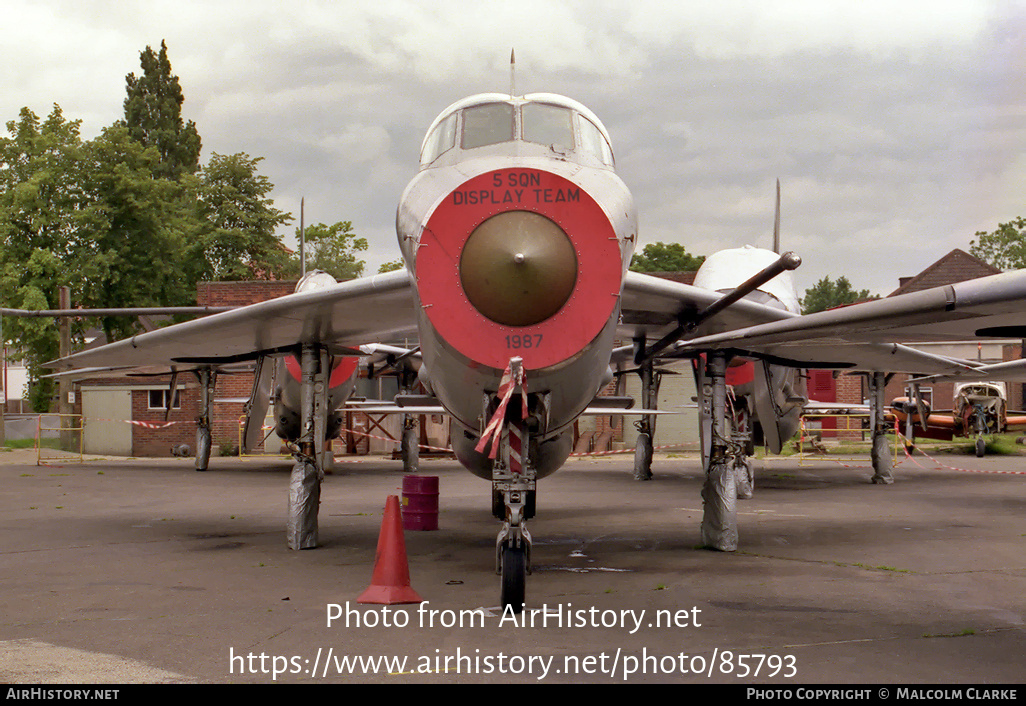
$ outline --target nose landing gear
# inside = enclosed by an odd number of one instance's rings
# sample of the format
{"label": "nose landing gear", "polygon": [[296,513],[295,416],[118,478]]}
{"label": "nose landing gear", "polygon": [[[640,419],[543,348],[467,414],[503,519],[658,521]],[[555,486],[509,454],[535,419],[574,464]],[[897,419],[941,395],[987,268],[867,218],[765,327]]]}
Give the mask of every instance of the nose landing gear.
{"label": "nose landing gear", "polygon": [[493,495],[501,499],[504,523],[498,534],[496,542],[496,572],[501,575],[501,602],[503,609],[518,613],[522,612],[525,603],[526,589],[526,575],[531,573],[531,536],[526,525],[527,518],[533,515],[536,486],[536,471],[528,459],[526,426],[521,422],[512,422],[502,436],[500,451],[493,466]]}

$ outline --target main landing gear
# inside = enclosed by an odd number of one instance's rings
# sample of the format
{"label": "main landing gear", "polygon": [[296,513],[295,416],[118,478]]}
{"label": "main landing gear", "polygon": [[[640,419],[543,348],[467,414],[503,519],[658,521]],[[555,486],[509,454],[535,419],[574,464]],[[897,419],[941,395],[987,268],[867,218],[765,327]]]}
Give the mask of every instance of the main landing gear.
{"label": "main landing gear", "polygon": [[[416,416],[409,414],[404,414],[400,446],[400,453],[403,464],[403,473],[417,473],[419,465],[420,433]],[[408,363],[404,362],[398,365],[398,377],[401,394],[407,395],[412,394],[416,379],[416,373]]]}
{"label": "main landing gear", "polygon": [[886,434],[887,426],[884,416],[885,412],[884,392],[888,377],[885,373],[875,372],[868,375],[872,435],[871,458],[874,473],[870,481],[875,484],[892,484],[894,480],[890,451]]}
{"label": "main landing gear", "polygon": [[986,441],[983,436],[989,432],[985,411],[977,404],[974,409],[975,415],[975,430],[977,435],[975,442],[975,452],[977,457],[981,458],[985,456],[986,450]]}
{"label": "main landing gear", "polygon": [[[638,431],[634,459],[634,479],[640,481],[651,480],[653,476],[651,469],[651,465],[653,454],[653,439],[656,421],[655,415],[644,415],[635,424]],[[655,370],[652,361],[642,363],[638,370],[641,381],[642,405],[644,409],[655,409],[657,405],[659,387],[662,374]],[[644,339],[639,339],[640,348],[644,350]]]}
{"label": "main landing gear", "polygon": [[205,472],[208,468],[211,449],[211,411],[216,381],[216,373],[209,365],[197,371],[201,387],[200,414],[197,420],[195,468],[197,472]]}
{"label": "main landing gear", "polygon": [[287,542],[290,549],[308,549],[318,547],[318,516],[323,466],[328,386],[327,375],[331,368],[328,352],[316,345],[304,344],[301,353],[301,432],[294,455],[295,461],[290,479],[287,526]]}
{"label": "main landing gear", "polygon": [[738,533],[736,508],[737,494],[735,468],[737,461],[737,452],[728,435],[725,376],[727,361],[727,354],[717,351],[709,354],[706,366],[706,379],[710,387],[708,394],[702,394],[703,403],[710,406],[703,412],[711,417],[711,441],[705,481],[702,491],[703,503],[703,518],[701,526],[701,538],[704,546],[721,551],[736,551],[738,544]]}

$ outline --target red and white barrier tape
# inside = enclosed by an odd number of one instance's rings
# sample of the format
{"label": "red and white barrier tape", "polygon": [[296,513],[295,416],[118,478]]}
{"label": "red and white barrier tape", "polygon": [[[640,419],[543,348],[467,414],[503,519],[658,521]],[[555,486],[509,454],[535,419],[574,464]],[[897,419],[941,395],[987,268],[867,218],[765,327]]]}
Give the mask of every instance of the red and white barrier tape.
{"label": "red and white barrier tape", "polygon": [[182,423],[195,423],[195,421],[188,422],[178,421],[170,421],[161,423],[149,422],[134,420],[124,420],[129,423],[146,428],[153,429],[161,429]]}
{"label": "red and white barrier tape", "polygon": [[196,420],[184,420],[161,422],[151,422],[136,420],[126,420],[95,418],[84,418],[83,422],[121,422],[153,429],[161,429],[169,427],[173,425],[182,424],[196,424]]}
{"label": "red and white barrier tape", "polygon": [[522,392],[521,396],[522,404],[522,419],[526,419],[528,415],[527,398],[527,389],[522,365],[519,358],[515,357],[510,359],[501,378],[498,393],[501,397],[500,403],[488,423],[482,436],[475,449],[479,453],[484,453],[491,443],[488,458],[492,459],[496,457],[507,407],[514,391],[519,387]]}
{"label": "red and white barrier tape", "polygon": [[[633,448],[595,452],[570,453],[570,457],[599,456],[634,453],[636,451],[636,447]],[[670,449],[681,451],[687,450],[678,445],[666,445],[662,446],[654,446],[652,451],[658,451]]]}
{"label": "red and white barrier tape", "polygon": [[[940,467],[956,471],[974,473],[1011,475],[1026,475],[1026,471],[991,470],[983,469],[968,469],[951,466],[942,463],[925,452],[920,448],[916,446],[916,450],[932,461]],[[903,443],[902,445],[906,458],[923,470],[927,470],[913,458],[908,449],[908,445]],[[906,437],[895,430],[898,437],[906,441],[910,441]]]}

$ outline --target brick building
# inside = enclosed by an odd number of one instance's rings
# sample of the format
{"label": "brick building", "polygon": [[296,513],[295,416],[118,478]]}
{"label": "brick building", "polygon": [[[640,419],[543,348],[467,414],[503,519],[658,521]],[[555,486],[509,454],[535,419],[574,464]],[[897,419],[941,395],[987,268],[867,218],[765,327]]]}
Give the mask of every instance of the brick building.
{"label": "brick building", "polygon": [[[84,442],[86,452],[138,456],[169,456],[173,446],[185,444],[195,451],[196,423],[200,410],[200,388],[195,374],[179,374],[175,404],[165,420],[167,398],[170,385],[170,375],[135,377],[120,376],[80,381],[77,385],[75,411],[85,419]],[[245,402],[252,389],[252,374],[248,372],[233,373],[227,370],[217,376],[212,412],[212,439],[214,445],[237,447],[239,443],[239,428]],[[206,282],[198,285],[197,306],[240,306],[264,301],[295,292],[296,281],[244,281],[240,282]]]}
{"label": "brick building", "polygon": [[[84,440],[86,453],[158,457],[171,455],[171,448],[185,443],[194,453],[196,442],[196,423],[200,410],[200,387],[196,374],[179,374],[175,404],[165,422],[166,405],[171,375],[140,377],[110,377],[79,382],[74,409],[85,418]],[[245,364],[236,369],[224,368],[217,375],[212,404],[212,442],[215,447],[238,449],[245,403],[252,392],[253,374]],[[344,427],[370,433],[371,437],[355,434],[334,444],[338,453],[385,453],[393,450],[400,435],[402,416],[394,414],[366,414],[352,411],[346,414]],[[197,290],[197,306],[243,306],[294,293],[296,281],[201,282]],[[437,449],[448,445],[449,422],[445,415],[420,415],[421,443]],[[391,399],[398,390],[394,377],[358,380],[356,394],[379,399]],[[265,442],[264,451],[273,454],[281,450],[277,437],[272,433]]]}

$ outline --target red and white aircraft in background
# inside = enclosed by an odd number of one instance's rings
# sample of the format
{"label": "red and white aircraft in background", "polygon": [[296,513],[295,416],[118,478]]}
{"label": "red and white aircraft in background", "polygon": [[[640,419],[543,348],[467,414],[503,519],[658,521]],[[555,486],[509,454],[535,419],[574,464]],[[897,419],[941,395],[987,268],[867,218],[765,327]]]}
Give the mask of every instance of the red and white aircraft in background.
{"label": "red and white aircraft in background", "polygon": [[[280,414],[293,414],[299,444],[290,487],[288,542],[293,549],[316,546],[320,471],[317,450],[332,429],[328,419],[346,391],[332,375],[339,359],[366,354],[359,345],[414,337],[420,343],[419,382],[453,418],[452,445],[465,468],[492,483],[494,512],[503,523],[495,547],[503,604],[517,610],[523,606],[532,540],[526,524],[533,513],[537,481],[559,469],[571,452],[573,423],[618,370],[636,369],[644,381],[643,407],[654,407],[653,365],[668,358],[690,358],[700,378],[699,393],[707,451],[702,542],[723,551],[737,548],[736,478],[745,472],[744,423],[728,409],[726,377],[733,361],[750,360],[751,410],[774,448],[791,436],[804,396],[792,377],[794,369],[813,366],[865,370],[880,398],[886,372],[959,373],[972,364],[917,352],[894,341],[963,339],[973,335],[1023,336],[1026,273],[1007,274],[808,316],[797,315],[793,286],[777,276],[798,264],[797,257],[760,250],[727,251],[709,258],[695,287],[627,271],[639,234],[633,195],[615,172],[611,139],[600,119],[582,104],[557,94],[508,95],[495,93],[471,96],[446,108],[432,124],[423,143],[419,170],[401,197],[396,226],[406,270],[324,286],[151,332],[63,359],[55,367],[163,365],[208,376],[220,365],[294,355],[292,392],[279,395]],[[877,479],[889,480],[882,401],[878,399],[874,438]],[[643,478],[651,457],[651,434],[642,434],[636,470]],[[395,400],[399,406],[423,403],[425,399],[406,394]]]}

